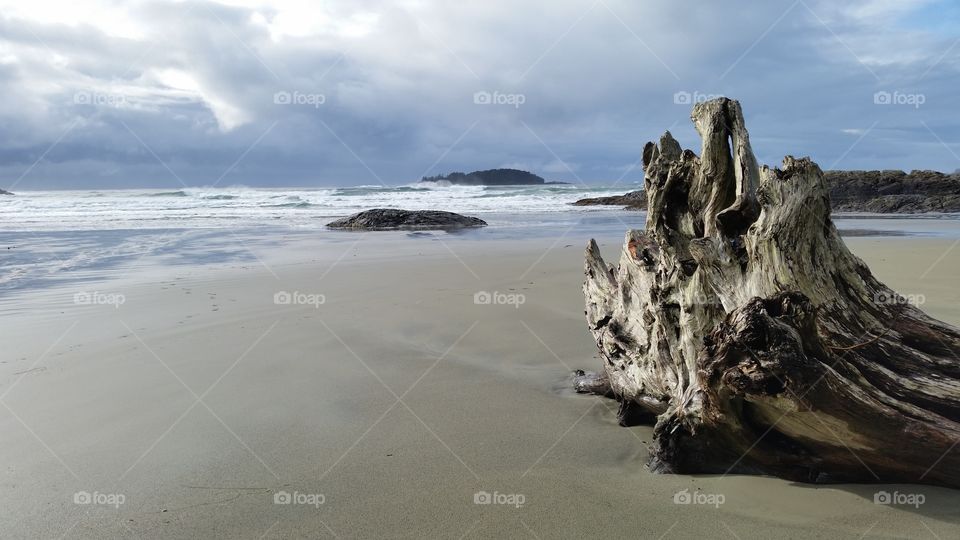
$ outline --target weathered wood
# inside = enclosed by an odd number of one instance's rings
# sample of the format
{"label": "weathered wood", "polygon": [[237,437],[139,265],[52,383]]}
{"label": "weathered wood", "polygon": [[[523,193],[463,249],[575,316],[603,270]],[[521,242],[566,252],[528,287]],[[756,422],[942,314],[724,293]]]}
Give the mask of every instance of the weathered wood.
{"label": "weathered wood", "polygon": [[607,379],[606,372],[586,372],[583,370],[576,370],[573,374],[573,385],[576,392],[579,393],[599,395],[611,397],[613,396],[609,380]]}
{"label": "weathered wood", "polygon": [[628,230],[617,268],[605,264],[594,241],[587,247],[585,291],[587,321],[599,347],[610,390],[627,410],[640,408],[656,418],[651,467],[662,472],[771,474],[799,481],[864,481],[928,483],[960,487],[960,397],[960,329],[930,318],[873,277],[867,266],[846,248],[831,220],[829,194],[822,170],[807,158],[786,157],[780,170],[757,166],[738,102],[723,98],[695,105],[692,118],[703,141],[701,156],[682,149],[669,133],[643,149],[648,210],[645,230]]}

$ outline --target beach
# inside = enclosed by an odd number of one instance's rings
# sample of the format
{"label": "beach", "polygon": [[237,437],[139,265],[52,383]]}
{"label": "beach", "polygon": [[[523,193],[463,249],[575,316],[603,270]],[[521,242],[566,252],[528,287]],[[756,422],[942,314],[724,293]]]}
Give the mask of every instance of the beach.
{"label": "beach", "polygon": [[[607,260],[618,260],[623,228],[580,229],[481,241],[482,235],[381,233],[239,235],[223,241],[244,256],[216,258],[208,236],[177,252],[207,255],[191,258],[160,251],[78,280],[9,291],[0,304],[0,336],[6,349],[0,369],[0,424],[2,431],[4,537],[127,538],[370,538],[620,537],[947,538],[958,532],[960,494],[950,489],[916,485],[807,485],[767,477],[651,474],[645,467],[651,427],[619,428],[615,402],[570,391],[570,371],[601,367],[583,316],[583,247],[595,235]],[[939,319],[960,324],[960,252],[953,237],[854,236],[845,241],[881,279]],[[876,504],[878,492],[922,496],[922,504]]]}
{"label": "beach", "polygon": [[0,216],[0,539],[364,539],[960,539],[960,134],[956,82],[960,67],[960,2],[875,0],[742,2],[492,1],[95,0],[28,2],[0,0]]}

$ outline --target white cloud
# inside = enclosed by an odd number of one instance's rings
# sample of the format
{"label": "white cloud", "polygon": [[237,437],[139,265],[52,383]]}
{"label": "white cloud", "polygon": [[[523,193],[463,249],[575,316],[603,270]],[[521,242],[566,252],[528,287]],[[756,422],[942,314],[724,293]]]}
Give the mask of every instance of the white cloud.
{"label": "white cloud", "polygon": [[171,96],[194,98],[208,106],[213,113],[219,126],[222,131],[230,131],[251,121],[253,116],[240,106],[235,105],[220,97],[214,91],[207,89],[192,75],[186,71],[178,69],[164,69],[157,71],[154,75],[156,80],[162,85],[169,88],[172,92],[157,91],[153,93],[153,97],[162,99]]}
{"label": "white cloud", "polygon": [[62,25],[72,27],[86,26],[95,28],[109,36],[137,39],[145,38],[144,28],[149,25],[149,21],[143,21],[130,13],[128,7],[137,3],[120,0],[84,0],[80,1],[62,0],[38,0],[34,1],[2,0],[0,4],[0,13],[7,18],[38,22],[48,25]]}

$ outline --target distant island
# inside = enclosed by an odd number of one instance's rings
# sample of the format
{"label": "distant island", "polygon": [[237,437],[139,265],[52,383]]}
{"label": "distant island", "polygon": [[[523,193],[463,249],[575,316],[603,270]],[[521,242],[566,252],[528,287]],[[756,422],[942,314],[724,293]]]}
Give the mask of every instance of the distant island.
{"label": "distant island", "polygon": [[501,168],[467,173],[453,172],[447,175],[440,175],[422,178],[420,182],[448,182],[455,185],[478,185],[493,186],[516,185],[543,185],[566,184],[565,182],[547,182],[544,178],[529,172],[515,169]]}

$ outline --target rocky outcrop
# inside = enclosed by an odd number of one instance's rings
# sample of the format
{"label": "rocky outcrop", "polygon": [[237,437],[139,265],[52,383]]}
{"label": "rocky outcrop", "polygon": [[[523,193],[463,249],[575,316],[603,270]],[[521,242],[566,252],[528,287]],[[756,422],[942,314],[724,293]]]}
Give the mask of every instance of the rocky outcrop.
{"label": "rocky outcrop", "polygon": [[[909,173],[892,169],[891,171],[826,171],[824,175],[829,191],[833,210],[839,212],[895,213],[960,213],[960,173],[946,174],[934,171],[913,171]],[[646,197],[643,191],[633,191],[624,195],[581,199],[571,204],[578,206],[605,205],[622,206],[628,210],[646,210]]]}
{"label": "rocky outcrop", "polygon": [[895,171],[826,171],[825,178],[829,187],[832,204],[835,211],[853,212],[900,213],[960,212],[960,174],[948,174],[932,171],[914,171],[910,173]]}
{"label": "rocky outcrop", "polygon": [[781,168],[760,167],[754,159],[739,102],[723,98],[695,105],[692,118],[703,141],[700,156],[682,148],[669,134],[644,148],[643,159],[649,206],[644,230],[628,230],[617,267],[606,264],[593,240],[586,250],[585,281],[586,318],[602,359],[603,375],[579,374],[574,383],[582,390],[613,394],[620,403],[620,422],[626,425],[651,420],[655,423],[651,467],[658,472],[769,474],[804,482],[860,481],[926,483],[960,487],[960,452],[953,451],[960,441],[960,329],[929,317],[874,277],[867,266],[847,249],[832,221],[827,181],[819,167],[808,158],[785,157]]}
{"label": "rocky outcrop", "polygon": [[626,210],[645,210],[647,206],[646,193],[642,190],[637,190],[622,195],[580,199],[571,204],[575,206],[621,206]]}
{"label": "rocky outcrop", "polygon": [[486,222],[478,218],[466,216],[450,212],[429,210],[413,211],[394,209],[371,209],[327,224],[329,228],[361,230],[424,230],[451,229],[487,226]]}
{"label": "rocky outcrop", "polygon": [[514,169],[494,169],[490,170],[476,171],[470,173],[454,172],[449,174],[422,178],[420,182],[440,182],[455,185],[483,185],[490,186],[525,185],[564,184],[563,182],[547,182],[541,177],[530,172]]}
{"label": "rocky outcrop", "polygon": [[14,195],[14,193],[1,189],[0,190],[0,195]]}

